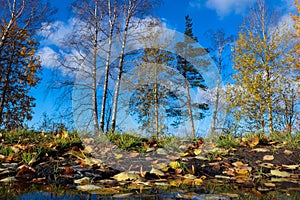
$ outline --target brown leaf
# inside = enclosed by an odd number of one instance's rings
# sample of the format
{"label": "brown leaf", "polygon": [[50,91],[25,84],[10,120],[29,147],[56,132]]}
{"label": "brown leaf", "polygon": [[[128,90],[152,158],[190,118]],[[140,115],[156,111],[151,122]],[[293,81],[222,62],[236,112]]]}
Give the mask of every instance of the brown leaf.
{"label": "brown leaf", "polygon": [[18,171],[16,175],[16,178],[26,179],[29,180],[27,179],[31,179],[35,178],[36,174],[36,171],[31,167],[27,165],[23,165],[19,167],[18,166]]}
{"label": "brown leaf", "polygon": [[254,147],[259,144],[259,137],[257,136],[252,138],[248,141],[248,144],[251,148]]}
{"label": "brown leaf", "polygon": [[277,186],[273,183],[269,183],[267,182],[263,184],[267,187],[275,187]]}
{"label": "brown leaf", "polygon": [[14,156],[15,155],[9,155],[11,156],[7,156],[4,160],[4,162],[9,163],[13,160]]}
{"label": "brown leaf", "polygon": [[249,165],[247,164],[245,164],[239,161],[232,163],[233,166],[238,167],[245,167]]}
{"label": "brown leaf", "polygon": [[65,174],[71,174],[75,173],[74,169],[72,167],[68,166],[65,168]]}
{"label": "brown leaf", "polygon": [[284,150],[284,154],[289,155],[293,154],[293,151],[288,150]]}
{"label": "brown leaf", "polygon": [[274,160],[274,156],[272,155],[265,155],[263,158],[264,161],[269,161]]}

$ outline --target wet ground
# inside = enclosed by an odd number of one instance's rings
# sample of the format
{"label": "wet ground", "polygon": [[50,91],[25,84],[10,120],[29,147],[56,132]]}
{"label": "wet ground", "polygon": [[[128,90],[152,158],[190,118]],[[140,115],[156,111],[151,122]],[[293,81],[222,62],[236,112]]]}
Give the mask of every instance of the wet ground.
{"label": "wet ground", "polygon": [[219,148],[211,143],[205,143],[201,142],[180,147],[184,149],[179,155],[155,146],[149,146],[149,151],[141,155],[136,152],[118,152],[114,150],[115,146],[103,147],[92,143],[85,145],[74,143],[66,148],[62,148],[56,144],[50,144],[47,153],[40,153],[38,157],[34,157],[26,162],[17,156],[22,153],[22,148],[26,151],[25,145],[13,146],[19,149],[18,153],[10,156],[2,156],[0,166],[0,199],[113,199],[240,199],[300,199],[300,149],[289,149],[273,142],[262,144],[258,143],[251,147],[246,145],[233,148]]}

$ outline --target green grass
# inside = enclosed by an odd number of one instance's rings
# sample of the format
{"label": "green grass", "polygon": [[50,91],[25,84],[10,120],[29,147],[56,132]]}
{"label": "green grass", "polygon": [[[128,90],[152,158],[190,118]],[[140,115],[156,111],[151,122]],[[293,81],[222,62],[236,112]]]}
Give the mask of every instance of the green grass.
{"label": "green grass", "polygon": [[2,145],[0,147],[0,154],[5,156],[9,156],[13,154],[14,152],[10,146]]}
{"label": "green grass", "polygon": [[240,142],[240,138],[237,138],[233,136],[229,135],[221,135],[221,137],[220,135],[216,141],[216,146],[222,148],[226,148],[235,147],[239,146]]}
{"label": "green grass", "polygon": [[107,134],[106,132],[106,137],[113,143],[117,145],[119,147],[124,150],[130,150],[140,152],[145,152],[144,146],[143,145],[146,140],[139,135],[137,134],[122,133],[124,134],[112,132],[108,132]]}

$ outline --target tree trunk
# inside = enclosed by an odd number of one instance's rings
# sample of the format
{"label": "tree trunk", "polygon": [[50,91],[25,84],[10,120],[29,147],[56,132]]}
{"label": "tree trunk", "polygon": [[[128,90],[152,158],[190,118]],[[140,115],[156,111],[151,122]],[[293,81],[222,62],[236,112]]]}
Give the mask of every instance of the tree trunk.
{"label": "tree trunk", "polygon": [[110,0],[108,0],[108,3],[110,28],[109,36],[107,53],[106,62],[105,73],[105,77],[103,89],[102,105],[101,109],[100,124],[100,131],[104,132],[104,124],[106,108],[107,93],[108,87],[108,82],[110,67],[111,50],[112,44],[113,34],[116,17],[117,14],[116,11],[117,10],[115,6],[116,6],[116,0],[114,6],[114,12],[112,20],[111,18],[112,12],[111,7]]}
{"label": "tree trunk", "polygon": [[211,130],[211,137],[214,138],[215,136],[215,132],[217,121],[217,115],[219,107],[220,91],[220,74],[219,72],[218,76],[216,88],[217,89],[216,93],[216,97],[213,113],[212,123]]}
{"label": "tree trunk", "polygon": [[113,104],[112,119],[111,128],[112,132],[115,132],[116,122],[117,113],[118,105],[119,93],[122,75],[123,73],[123,64],[125,55],[125,48],[127,37],[128,29],[130,20],[132,15],[131,10],[131,1],[129,1],[129,7],[127,11],[127,16],[125,24],[125,29],[124,29],[122,45],[121,49],[121,53],[119,61],[119,70],[117,78],[117,82],[114,97]]}
{"label": "tree trunk", "polygon": [[[99,133],[98,113],[98,109],[97,92],[97,61],[98,35],[98,22],[96,21],[95,28],[93,47],[93,57],[92,76],[92,98],[93,110],[94,128],[94,133],[95,135]],[[94,13],[95,19],[96,19],[97,15],[97,1],[96,1]]]}
{"label": "tree trunk", "polygon": [[191,134],[192,138],[195,138],[195,130],[193,116],[192,108],[191,99],[189,88],[189,84],[188,83],[187,78],[185,75],[184,78],[185,87],[187,95],[188,111],[189,116],[190,120],[191,128]]}

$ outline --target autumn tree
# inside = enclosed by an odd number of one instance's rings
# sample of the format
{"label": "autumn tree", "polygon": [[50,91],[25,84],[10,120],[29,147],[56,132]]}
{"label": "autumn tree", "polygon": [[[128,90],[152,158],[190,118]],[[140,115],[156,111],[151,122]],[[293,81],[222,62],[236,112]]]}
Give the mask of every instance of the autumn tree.
{"label": "autumn tree", "polygon": [[[196,112],[195,108],[198,108],[201,110],[207,110],[207,104],[197,104],[193,103],[191,96],[191,90],[197,88],[204,89],[204,91],[207,87],[203,78],[199,72],[198,72],[197,68],[204,68],[211,64],[205,58],[208,54],[208,50],[200,47],[195,47],[198,41],[197,37],[193,35],[192,19],[188,15],[185,17],[186,25],[185,23],[184,41],[177,42],[175,46],[176,52],[178,54],[177,59],[177,69],[183,77],[184,81],[183,86],[185,89],[186,103],[188,110],[188,115],[190,123],[191,131],[191,137],[195,138],[196,134],[195,133],[195,127],[194,123],[195,119],[195,115],[203,117],[202,116],[198,109]],[[196,67],[191,63],[196,63]]]}
{"label": "autumn tree", "polygon": [[7,129],[19,128],[23,126],[25,120],[30,120],[32,117],[32,107],[35,106],[34,102],[35,98],[30,95],[30,89],[36,86],[39,80],[38,74],[40,71],[40,65],[38,57],[36,55],[36,50],[39,44],[35,38],[35,34],[42,26],[42,22],[46,23],[46,19],[55,12],[48,5],[38,1],[33,0],[25,1],[12,0],[14,1],[0,1],[0,14],[1,18],[0,29],[0,126]]}
{"label": "autumn tree", "polygon": [[[300,5],[299,0],[295,0],[294,3],[297,10],[297,14],[292,15],[292,19],[294,20],[294,27],[296,31],[296,37],[297,39],[298,37],[298,42],[299,40],[300,36],[300,14],[299,16],[300,12]],[[297,43],[296,45],[298,58],[300,55],[300,46],[299,42]],[[298,73],[300,68],[300,63],[299,58],[297,63],[296,61],[296,69],[298,69]],[[300,76],[297,77],[298,81],[300,80]]]}
{"label": "autumn tree", "polygon": [[244,120],[245,124],[241,125],[251,127],[257,130],[261,130],[263,135],[267,129],[272,134],[274,131],[274,115],[277,104],[277,94],[282,91],[281,86],[286,74],[291,74],[289,68],[295,60],[294,51],[294,43],[291,38],[291,29],[288,28],[288,25],[283,23],[279,25],[275,15],[272,11],[268,9],[263,0],[258,0],[255,7],[252,8],[244,23],[241,27],[234,49],[233,56],[233,67],[236,71],[233,77],[235,84],[228,93],[234,94],[229,96],[229,101],[233,114],[238,121]]}

